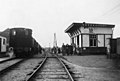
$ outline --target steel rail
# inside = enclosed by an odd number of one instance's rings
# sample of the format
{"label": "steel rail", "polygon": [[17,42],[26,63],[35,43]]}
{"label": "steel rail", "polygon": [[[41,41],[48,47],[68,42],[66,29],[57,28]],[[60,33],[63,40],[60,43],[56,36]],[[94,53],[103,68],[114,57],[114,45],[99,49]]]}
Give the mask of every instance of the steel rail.
{"label": "steel rail", "polygon": [[14,60],[16,58],[8,58],[8,59],[1,61],[0,60],[0,64],[11,60]]}
{"label": "steel rail", "polygon": [[63,66],[65,70],[69,76],[69,78],[72,80],[70,81],[74,81],[74,80],[72,76],[67,68],[60,58],[56,55],[55,55],[60,62]]}
{"label": "steel rail", "polygon": [[5,73],[19,64],[24,61],[26,60],[24,59],[23,59],[19,61],[14,64],[11,65],[7,67],[0,71],[0,76]]}
{"label": "steel rail", "polygon": [[41,69],[41,68],[44,64],[47,58],[47,53],[44,59],[41,64],[36,68],[38,69],[35,69],[32,73],[25,81],[31,81],[31,80],[35,75],[36,72],[37,74],[37,71]]}

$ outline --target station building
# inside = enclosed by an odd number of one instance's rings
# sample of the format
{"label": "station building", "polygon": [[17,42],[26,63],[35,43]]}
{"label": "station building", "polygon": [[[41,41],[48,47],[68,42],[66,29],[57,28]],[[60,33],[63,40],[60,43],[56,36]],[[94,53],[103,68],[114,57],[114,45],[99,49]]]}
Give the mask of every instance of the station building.
{"label": "station building", "polygon": [[66,34],[67,32],[70,37],[70,41],[71,45],[75,45],[77,49],[78,47],[79,49],[80,54],[104,54],[106,53],[106,49],[108,48],[106,48],[109,42],[109,38],[113,38],[113,29],[115,26],[116,25],[104,24],[100,24],[88,23],[82,22],[84,23],[72,23],[65,31]]}

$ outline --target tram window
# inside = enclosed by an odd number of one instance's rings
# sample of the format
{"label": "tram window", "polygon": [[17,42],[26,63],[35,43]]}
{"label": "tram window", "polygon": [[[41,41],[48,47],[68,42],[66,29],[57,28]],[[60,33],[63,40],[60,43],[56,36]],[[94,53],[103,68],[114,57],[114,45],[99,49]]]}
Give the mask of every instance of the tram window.
{"label": "tram window", "polygon": [[7,44],[6,43],[6,40],[4,38],[3,40],[3,45]]}

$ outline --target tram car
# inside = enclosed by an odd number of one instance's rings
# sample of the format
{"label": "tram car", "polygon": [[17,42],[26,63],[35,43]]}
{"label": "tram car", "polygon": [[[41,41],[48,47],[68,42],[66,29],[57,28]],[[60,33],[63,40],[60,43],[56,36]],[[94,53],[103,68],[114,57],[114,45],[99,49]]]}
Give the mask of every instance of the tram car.
{"label": "tram car", "polygon": [[32,30],[27,28],[11,28],[10,30],[10,34],[9,47],[12,47],[15,55],[17,57],[26,57],[31,56],[33,52],[32,53],[33,45]]}
{"label": "tram car", "polygon": [[5,37],[1,36],[0,37],[0,56],[4,56],[7,50],[7,39]]}

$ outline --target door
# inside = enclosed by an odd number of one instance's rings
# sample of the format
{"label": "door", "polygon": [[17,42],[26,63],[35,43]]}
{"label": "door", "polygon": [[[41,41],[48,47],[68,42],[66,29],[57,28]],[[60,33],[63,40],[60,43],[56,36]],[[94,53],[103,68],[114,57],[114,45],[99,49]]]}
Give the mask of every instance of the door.
{"label": "door", "polygon": [[116,51],[117,47],[117,40],[115,39],[110,39],[110,49],[111,47],[110,52],[113,54],[115,54],[117,50]]}
{"label": "door", "polygon": [[0,53],[1,51],[1,45],[2,39],[0,37]]}

